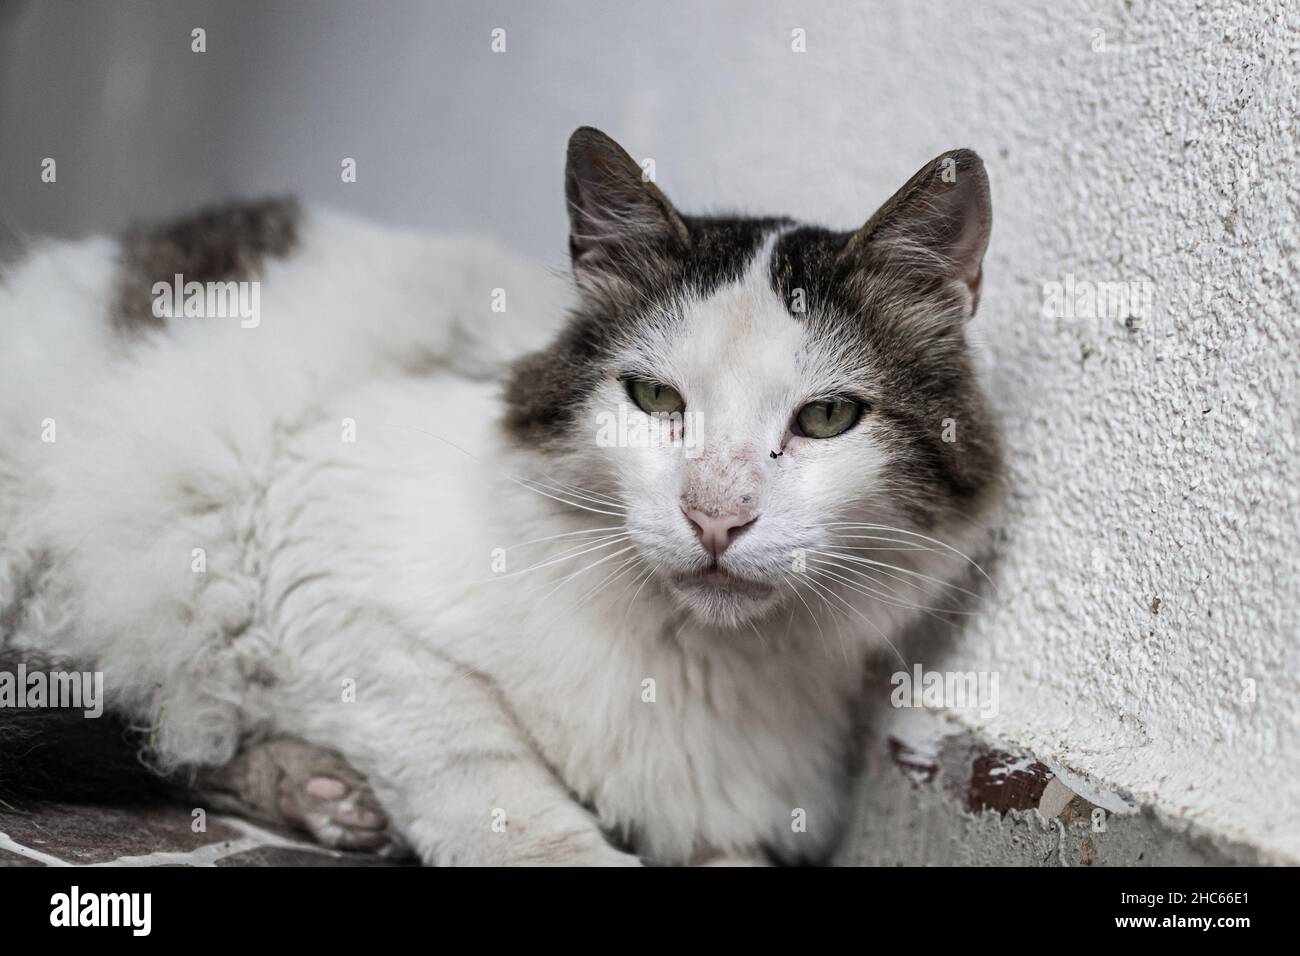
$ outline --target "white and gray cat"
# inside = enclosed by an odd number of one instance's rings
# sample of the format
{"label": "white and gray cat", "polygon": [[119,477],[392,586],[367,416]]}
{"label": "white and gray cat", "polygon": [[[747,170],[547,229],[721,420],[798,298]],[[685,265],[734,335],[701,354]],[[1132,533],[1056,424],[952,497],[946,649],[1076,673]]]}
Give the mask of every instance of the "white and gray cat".
{"label": "white and gray cat", "polygon": [[[976,154],[958,149],[928,163],[858,231],[844,234],[787,220],[683,216],[618,144],[586,127],[569,140],[566,189],[571,221],[572,286],[490,244],[407,235],[283,201],[228,207],[112,240],[53,243],[32,251],[0,284],[0,623],[6,653],[103,671],[111,709],[148,731],[151,763],[250,813],[304,824],[333,845],[378,846],[394,833],[430,864],[611,864],[826,860],[845,822],[853,758],[852,730],[864,661],[966,580],[999,493],[1000,451],[965,340],[992,220],[987,178]],[[213,298],[180,293],[254,281],[256,314],[212,315]],[[10,746],[10,781],[28,774]]]}

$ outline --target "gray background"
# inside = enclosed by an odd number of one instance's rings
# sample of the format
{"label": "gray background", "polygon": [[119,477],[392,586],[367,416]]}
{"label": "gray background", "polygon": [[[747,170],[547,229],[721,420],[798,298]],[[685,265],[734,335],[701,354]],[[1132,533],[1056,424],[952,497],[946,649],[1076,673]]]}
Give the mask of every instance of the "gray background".
{"label": "gray background", "polygon": [[[651,155],[680,206],[792,211],[853,226],[927,158],[968,138],[967,124],[945,123],[913,88],[913,71],[896,76],[882,63],[864,85],[858,67],[882,48],[903,46],[921,67],[941,54],[941,39],[900,29],[893,5],[842,9],[864,35],[844,37],[820,6],[729,3],[425,2],[31,2],[5,0],[0,96],[0,166],[6,170],[0,201],[8,228],[33,234],[75,235],[240,194],[289,191],[395,223],[491,233],[539,255],[563,254],[562,152],[569,132],[582,124],[604,127],[640,159]],[[59,189],[37,190],[28,174],[48,155],[59,161]],[[812,32],[812,54],[792,55],[790,34],[795,25]],[[847,197],[818,187],[822,179],[863,181]],[[358,159],[358,183],[342,185],[338,165],[344,156]],[[966,15],[954,4],[935,26],[952,32]],[[207,53],[192,53],[190,30],[207,29]],[[491,30],[506,29],[507,53],[491,52]],[[901,142],[897,116],[906,114],[908,134]]]}

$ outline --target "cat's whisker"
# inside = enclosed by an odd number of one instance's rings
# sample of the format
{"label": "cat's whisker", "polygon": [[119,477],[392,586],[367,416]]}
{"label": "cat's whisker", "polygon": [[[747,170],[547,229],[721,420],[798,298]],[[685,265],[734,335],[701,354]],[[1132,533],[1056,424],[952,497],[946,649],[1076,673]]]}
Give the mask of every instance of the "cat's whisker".
{"label": "cat's whisker", "polygon": [[888,588],[896,594],[899,590],[898,584],[868,576],[868,572],[875,572],[918,591],[923,589],[919,583],[894,575],[890,575],[876,566],[882,562],[872,563],[872,559],[839,551],[827,551],[808,549],[805,553],[808,560],[819,560],[830,563],[839,561],[848,562],[839,566],[859,574],[876,585]]}
{"label": "cat's whisker", "polygon": [[[817,587],[817,583],[804,576],[803,582],[808,584],[816,598],[829,610],[831,620],[835,625],[837,638],[846,664],[850,662],[843,626],[843,614],[827,600],[822,588]],[[829,648],[826,653],[830,653]]]}
{"label": "cat's whisker", "polygon": [[559,497],[531,486],[527,482],[536,479],[521,478],[494,467],[456,443],[442,436],[419,427],[400,423],[376,422],[377,427],[395,428],[413,432],[435,439],[460,452],[479,464],[487,466],[508,480],[531,491],[581,510],[622,518],[626,515],[626,508],[611,504],[606,507],[618,507],[619,511],[605,511],[585,506],[576,502]]}
{"label": "cat's whisker", "polygon": [[939,553],[935,549],[919,545],[912,545],[900,543],[892,546],[865,546],[837,545],[841,550],[880,552],[896,552],[915,551],[925,553]]}
{"label": "cat's whisker", "polygon": [[615,600],[616,604],[641,578],[643,572],[648,565],[648,563],[642,554],[638,554],[635,558],[635,562],[632,575],[624,585]]}
{"label": "cat's whisker", "polygon": [[605,532],[615,532],[621,530],[623,526],[619,525],[590,529],[583,529],[556,534],[533,539],[513,545],[507,548],[507,552],[532,545],[567,537]]}
{"label": "cat's whisker", "polygon": [[948,543],[932,537],[914,531],[876,523],[846,522],[837,522],[822,525],[823,528],[829,529],[839,527],[854,530],[869,530],[882,531],[914,537],[935,545],[959,557],[975,568],[996,591],[997,587],[990,575],[971,557]]}
{"label": "cat's whisker", "polygon": [[936,607],[918,602],[922,599],[933,596],[928,590],[913,582],[894,577],[899,583],[870,576],[874,574],[888,574],[876,568],[853,568],[836,562],[818,561],[824,570],[827,565],[834,566],[857,578],[856,583],[865,588],[864,592],[886,605],[903,609],[917,610],[930,616],[937,614],[948,614],[962,616],[974,616],[982,612],[953,608]]}
{"label": "cat's whisker", "polygon": [[953,614],[969,614],[969,612],[959,612],[914,602],[900,596],[896,597],[886,596],[879,591],[868,586],[861,580],[856,580],[822,566],[811,570],[820,577],[836,582],[844,588],[862,595],[874,603],[884,607],[920,613],[939,621],[949,621],[944,615]]}
{"label": "cat's whisker", "polygon": [[624,534],[609,535],[607,539],[600,539],[599,543],[585,542],[578,546],[581,550],[568,549],[569,553],[562,553],[561,555],[516,571],[499,574],[483,581],[491,581],[502,580],[537,571],[549,566],[618,544],[630,537]]}
{"label": "cat's whisker", "polygon": [[[976,615],[979,611],[962,611],[940,607],[934,607],[905,600],[894,592],[893,596],[875,589],[864,583],[827,570],[822,562],[818,562],[820,568],[808,568],[814,574],[840,581],[845,587],[878,601],[884,605],[910,611],[921,611],[929,617],[942,614]],[[842,567],[842,563],[835,566]]]}
{"label": "cat's whisker", "polygon": [[888,577],[907,582],[890,572],[896,572],[925,580],[937,586],[951,589],[979,601],[985,600],[984,596],[947,581],[910,569],[864,557],[809,549],[808,553],[845,560],[853,563],[872,567]]}
{"label": "cat's whisker", "polygon": [[[787,640],[792,628],[794,618],[798,608],[791,601],[791,612],[787,624],[787,628],[784,636]],[[788,576],[782,574],[783,578]]]}
{"label": "cat's whisker", "polygon": [[[790,584],[792,592],[804,607],[819,633],[826,653],[830,654],[824,631],[815,613],[799,591],[798,582],[789,573],[781,572],[784,580]],[[792,625],[794,615],[792,611],[790,621]]]}
{"label": "cat's whisker", "polygon": [[862,580],[858,582],[863,593],[876,598],[883,603],[889,603],[895,606],[905,606],[899,599],[900,591],[898,587],[869,576],[865,569],[857,568],[824,558],[810,557],[808,561],[821,567],[834,566],[857,576]]}
{"label": "cat's whisker", "polygon": [[[891,537],[880,534],[850,534],[832,531],[837,543],[841,540],[862,540],[883,542],[891,547],[882,547],[878,550],[918,550],[937,554],[941,551],[922,542]],[[863,548],[867,546],[854,546]]]}
{"label": "cat's whisker", "polygon": [[[588,540],[564,550],[544,561],[521,568],[517,571],[503,572],[468,582],[470,588],[499,581],[537,573],[554,564],[558,564],[620,544],[631,537],[625,533],[616,533],[592,540]],[[424,596],[414,596],[402,601],[395,601],[399,605],[415,604],[425,600]],[[549,580],[542,580],[534,587],[523,593],[533,593],[546,586]]]}
{"label": "cat's whisker", "polygon": [[581,487],[560,481],[547,473],[543,473],[549,478],[550,482],[544,482],[534,478],[524,479],[534,483],[566,495],[605,506],[617,508],[625,511],[621,502]]}
{"label": "cat's whisker", "polygon": [[573,482],[565,482],[558,479],[549,473],[544,473],[552,482],[563,485],[592,498],[602,500],[613,506],[623,507],[625,502],[616,495],[577,484]]}
{"label": "cat's whisker", "polygon": [[637,553],[619,564],[597,584],[590,588],[580,596],[576,602],[567,610],[566,614],[572,614],[578,610],[597,593],[609,587],[642,559]]}
{"label": "cat's whisker", "polygon": [[[619,543],[630,538],[625,534],[612,534],[603,539],[586,540],[557,554],[544,561],[510,572],[500,572],[465,582],[467,587],[476,587],[541,571],[546,567],[568,561]],[[428,599],[422,595],[412,595],[401,599],[394,599],[393,603],[398,606],[420,605]],[[537,587],[545,586],[546,581],[542,581]]]}
{"label": "cat's whisker", "polygon": [[626,623],[631,609],[634,604],[647,583],[653,578],[659,569],[659,565],[649,565],[645,574],[640,580],[640,583],[633,594],[631,599],[625,609],[624,616],[622,620],[624,624]]}
{"label": "cat's whisker", "polygon": [[523,479],[511,476],[506,476],[513,482],[540,495],[581,510],[604,515],[623,518],[626,514],[626,510],[608,511],[586,506],[577,502],[552,494],[539,488],[534,487],[528,483],[528,479]]}
{"label": "cat's whisker", "polygon": [[602,564],[636,548],[634,544],[629,546],[597,560],[560,580],[551,590],[538,601],[539,605],[543,603],[566,583]]}
{"label": "cat's whisker", "polygon": [[[890,546],[868,546],[843,544],[836,542],[837,551],[846,559],[865,564],[867,559],[859,560],[857,555],[851,555],[844,552],[917,552],[928,554],[940,555],[944,553],[938,549],[918,542],[904,541],[882,535],[858,535],[833,532],[837,539],[852,540],[870,540],[888,542]],[[915,571],[898,567],[894,565],[883,565],[895,570],[913,574],[921,573]]]}
{"label": "cat's whisker", "polygon": [[[876,535],[865,536],[847,535],[837,535],[833,546],[840,550],[847,551],[863,551],[896,552],[901,553],[912,552],[924,555],[929,554],[946,557],[946,553],[924,544],[898,540]],[[853,545],[841,543],[852,540],[868,540],[886,542],[882,545]]]}
{"label": "cat's whisker", "polygon": [[836,599],[874,630],[896,655],[900,662],[906,667],[907,661],[896,646],[879,626],[859,610],[831,589],[808,578],[807,583],[820,590],[825,590],[826,594]]}
{"label": "cat's whisker", "polygon": [[535,478],[522,478],[537,490],[545,489],[567,499],[574,499],[591,505],[625,511],[617,502],[609,501],[586,494],[578,490],[553,483],[545,482]]}
{"label": "cat's whisker", "polygon": [[571,544],[558,553],[551,556],[555,558],[567,557],[575,552],[586,553],[583,549],[599,544],[627,538],[627,532],[620,530],[592,539],[587,539]]}
{"label": "cat's whisker", "polygon": [[[576,600],[566,606],[559,609],[540,626],[542,631],[548,630],[562,619],[569,618],[598,592],[606,587],[642,559],[638,554],[634,554],[629,558],[625,559],[593,586],[580,594]],[[558,590],[568,579],[558,584],[554,590]]]}

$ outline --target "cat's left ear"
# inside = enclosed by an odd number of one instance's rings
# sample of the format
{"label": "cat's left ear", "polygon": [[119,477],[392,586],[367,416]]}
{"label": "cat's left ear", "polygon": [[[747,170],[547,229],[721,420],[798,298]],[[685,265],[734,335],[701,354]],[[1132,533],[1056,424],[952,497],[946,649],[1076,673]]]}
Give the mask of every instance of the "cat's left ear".
{"label": "cat's left ear", "polygon": [[567,146],[566,189],[570,220],[570,249],[575,273],[580,282],[611,276],[632,281],[653,280],[661,269],[669,265],[689,247],[690,237],[687,227],[666,196],[622,148],[602,131],[586,126],[574,131]]}
{"label": "cat's left ear", "polygon": [[969,293],[969,312],[974,313],[979,301],[983,260],[991,231],[992,217],[989,184],[981,158],[970,149],[958,149],[944,153],[925,165],[852,236],[840,254],[840,262],[868,260],[874,267],[900,266],[916,276],[959,281]]}

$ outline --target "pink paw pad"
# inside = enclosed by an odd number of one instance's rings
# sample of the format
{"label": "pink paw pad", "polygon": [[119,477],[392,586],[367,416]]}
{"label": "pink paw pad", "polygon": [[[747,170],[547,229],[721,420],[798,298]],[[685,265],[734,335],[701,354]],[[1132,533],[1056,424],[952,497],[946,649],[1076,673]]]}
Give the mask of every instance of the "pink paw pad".
{"label": "pink paw pad", "polygon": [[328,777],[314,777],[308,781],[305,787],[305,792],[310,796],[321,799],[330,800],[342,799],[348,792],[347,786],[342,782],[336,779]]}

